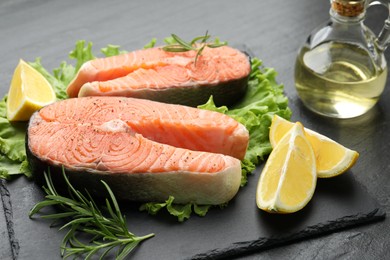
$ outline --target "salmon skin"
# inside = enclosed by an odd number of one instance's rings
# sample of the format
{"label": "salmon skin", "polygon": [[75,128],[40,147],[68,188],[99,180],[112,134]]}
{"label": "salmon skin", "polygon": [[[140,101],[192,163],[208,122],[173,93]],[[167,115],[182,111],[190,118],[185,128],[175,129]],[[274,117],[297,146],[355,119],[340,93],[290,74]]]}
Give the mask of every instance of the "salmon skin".
{"label": "salmon skin", "polygon": [[232,199],[239,189],[241,177],[241,164],[240,160],[244,157],[249,138],[248,132],[244,126],[224,114],[180,105],[167,104],[148,100],[119,97],[86,97],[60,101],[45,107],[34,113],[30,120],[27,132],[26,150],[34,175],[41,175],[47,165],[57,171],[63,166],[68,175],[82,187],[88,187],[89,192],[98,193],[100,179],[105,180],[120,199],[140,201],[165,201],[171,194],[177,203],[220,204]]}
{"label": "salmon skin", "polygon": [[159,47],[135,51],[121,55],[91,60],[83,64],[75,78],[67,88],[68,97],[101,96],[121,96],[148,99],[156,101],[193,106],[205,104],[212,94],[217,106],[233,104],[245,94],[251,69],[249,56],[238,50],[228,46],[224,46],[217,48],[205,48],[195,63],[196,51],[180,52],[168,52]]}

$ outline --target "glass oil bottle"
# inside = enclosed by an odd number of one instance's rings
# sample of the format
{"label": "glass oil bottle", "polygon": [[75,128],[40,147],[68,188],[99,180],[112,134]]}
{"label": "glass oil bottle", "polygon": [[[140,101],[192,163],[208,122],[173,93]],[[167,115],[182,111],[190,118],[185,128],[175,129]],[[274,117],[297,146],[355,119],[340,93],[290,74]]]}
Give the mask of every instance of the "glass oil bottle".
{"label": "glass oil bottle", "polygon": [[[319,114],[330,117],[339,118],[352,118],[364,114],[376,104],[385,87],[387,78],[387,64],[383,53],[388,44],[390,36],[389,30],[390,26],[390,21],[386,21],[378,39],[371,30],[364,25],[365,11],[371,5],[380,1],[348,0],[331,0],[330,19],[325,25],[313,31],[299,52],[295,66],[295,85],[298,95],[306,107]],[[388,5],[387,1],[383,0],[384,4]]]}

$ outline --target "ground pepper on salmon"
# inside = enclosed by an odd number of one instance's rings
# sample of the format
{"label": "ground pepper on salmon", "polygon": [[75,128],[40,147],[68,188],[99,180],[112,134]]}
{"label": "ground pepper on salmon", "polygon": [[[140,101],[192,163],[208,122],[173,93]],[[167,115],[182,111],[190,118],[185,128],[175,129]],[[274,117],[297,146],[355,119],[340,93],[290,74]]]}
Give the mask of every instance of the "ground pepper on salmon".
{"label": "ground pepper on salmon", "polygon": [[172,103],[193,106],[204,104],[212,94],[216,105],[231,105],[242,97],[245,93],[251,69],[249,56],[240,51],[228,46],[222,46],[218,48],[205,48],[195,63],[196,51],[191,51],[178,53],[165,51],[159,47],[135,51],[111,57],[94,59],[83,64],[75,78],[67,88],[67,94],[71,97],[96,96],[122,96],[148,99],[168,103]]}
{"label": "ground pepper on salmon", "polygon": [[107,182],[119,198],[140,201],[165,201],[169,195],[174,196],[177,203],[220,204],[231,200],[239,189],[241,177],[241,162],[248,146],[249,134],[245,127],[230,117],[220,113],[179,105],[168,104],[141,99],[118,97],[87,97],[83,98],[75,98],[57,102],[42,109],[34,114],[30,121],[27,133],[27,152],[34,174],[41,174],[49,164],[53,169],[63,166],[70,177],[77,178],[81,187],[90,187],[93,192],[101,178]]}

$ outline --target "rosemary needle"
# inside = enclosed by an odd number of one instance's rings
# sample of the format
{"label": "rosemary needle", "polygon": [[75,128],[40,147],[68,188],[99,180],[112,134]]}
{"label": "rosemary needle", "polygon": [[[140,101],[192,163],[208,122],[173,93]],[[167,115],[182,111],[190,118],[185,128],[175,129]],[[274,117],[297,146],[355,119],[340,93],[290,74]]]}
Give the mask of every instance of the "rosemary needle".
{"label": "rosemary needle", "polygon": [[215,39],[214,42],[208,42],[209,38],[212,37],[208,34],[207,30],[205,34],[206,35],[195,37],[191,42],[187,42],[175,34],[171,34],[172,39],[169,40],[169,44],[163,47],[162,49],[169,52],[179,52],[196,51],[195,62],[195,67],[199,56],[200,56],[203,51],[205,47],[214,48],[216,48],[227,45],[227,42],[220,42],[218,38]]}
{"label": "rosemary needle", "polygon": [[[49,174],[44,173],[46,184],[44,188],[46,195],[44,200],[38,203],[30,210],[29,214],[30,218],[34,215],[38,213],[44,208],[48,206],[57,206],[60,212],[51,214],[41,215],[42,218],[57,220],[68,220],[68,222],[61,227],[60,230],[69,229],[61,242],[61,257],[66,258],[72,256],[85,256],[86,260],[99,253],[102,260],[108,253],[116,248],[116,259],[124,259],[140,242],[154,236],[154,233],[139,237],[132,233],[128,230],[125,217],[122,214],[116,199],[110,187],[103,181],[102,182],[110,197],[106,198],[104,212],[99,208],[87,191],[85,195],[78,191],[72,186],[63,169],[63,176],[67,186],[69,195],[67,197],[60,195],[55,189],[49,170]],[[81,236],[84,240],[86,235],[92,239],[87,243],[80,241]]]}

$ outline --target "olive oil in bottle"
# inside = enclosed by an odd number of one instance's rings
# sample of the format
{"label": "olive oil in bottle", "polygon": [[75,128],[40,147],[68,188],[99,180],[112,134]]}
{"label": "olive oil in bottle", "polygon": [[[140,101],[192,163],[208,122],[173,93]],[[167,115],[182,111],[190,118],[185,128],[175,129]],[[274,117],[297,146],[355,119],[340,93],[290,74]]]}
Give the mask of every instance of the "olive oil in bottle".
{"label": "olive oil in bottle", "polygon": [[356,45],[345,43],[328,42],[322,44],[311,50],[307,48],[302,48],[298,56],[295,67],[295,79],[296,89],[300,98],[307,107],[313,111],[326,116],[341,118],[352,118],[363,114],[373,107],[377,102],[384,89],[387,77],[387,68],[378,67],[367,52]]}
{"label": "olive oil in bottle", "polygon": [[304,44],[300,49],[295,64],[295,86],[299,97],[307,108],[321,115],[337,118],[352,118],[364,114],[376,104],[385,87],[387,78],[387,65],[384,52],[390,42],[390,17],[385,21],[385,25],[377,37],[364,23],[366,9],[373,5],[380,3],[387,6],[389,0],[330,0],[331,5],[330,12],[330,19],[321,26],[312,31]]}

